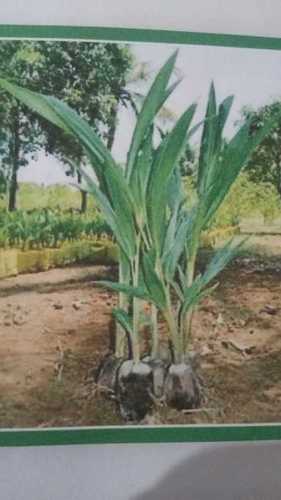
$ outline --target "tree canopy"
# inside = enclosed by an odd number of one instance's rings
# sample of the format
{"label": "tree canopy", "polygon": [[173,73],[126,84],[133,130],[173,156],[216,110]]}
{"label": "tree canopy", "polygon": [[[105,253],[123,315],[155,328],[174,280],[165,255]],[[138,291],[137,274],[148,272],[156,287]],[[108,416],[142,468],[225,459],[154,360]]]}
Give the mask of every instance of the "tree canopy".
{"label": "tree canopy", "polygon": [[246,169],[250,179],[255,182],[267,182],[273,184],[281,197],[281,101],[276,101],[257,110],[246,108],[242,111],[243,118],[246,119],[251,118],[252,122],[251,128],[253,133],[254,132],[261,128],[268,117],[277,118],[277,124],[273,129],[270,134],[267,135],[258,147],[254,151]]}
{"label": "tree canopy", "polygon": [[[125,98],[124,91],[127,77],[133,64],[133,56],[128,46],[110,43],[50,41],[16,41],[0,41],[0,72],[2,77],[27,88],[57,97],[79,112],[108,144],[112,146],[116,124],[118,103]],[[1,164],[0,171],[9,184],[9,209],[13,210],[16,206],[17,175],[19,168],[26,165],[39,149],[43,149],[48,153],[54,155],[72,169],[75,163],[83,161],[84,154],[80,145],[67,137],[46,121],[36,116],[24,106],[1,91],[0,97],[1,147]]]}

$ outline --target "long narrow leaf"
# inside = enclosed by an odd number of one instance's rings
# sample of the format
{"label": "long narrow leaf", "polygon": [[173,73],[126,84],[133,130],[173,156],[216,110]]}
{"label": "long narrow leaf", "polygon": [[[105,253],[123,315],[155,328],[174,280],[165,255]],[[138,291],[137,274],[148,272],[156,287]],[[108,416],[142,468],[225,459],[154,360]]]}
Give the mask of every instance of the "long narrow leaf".
{"label": "long narrow leaf", "polygon": [[91,182],[89,182],[87,187],[87,191],[93,194],[102,213],[106,221],[110,227],[118,243],[125,254],[129,260],[134,256],[135,250],[135,243],[128,238],[128,234],[124,230],[124,226],[120,222],[120,218],[117,217],[109,202],[107,198],[98,187],[98,186]]}
{"label": "long narrow leaf", "polygon": [[185,299],[181,307],[181,314],[185,314],[190,308],[192,308],[198,304],[203,298],[208,296],[209,295],[217,288],[218,284],[219,283],[217,283],[210,287],[202,290],[199,286],[195,286],[195,282],[194,281],[194,285],[187,290],[186,291],[185,295]]}
{"label": "long narrow leaf", "polygon": [[225,147],[221,153],[220,160],[217,165],[217,174],[205,197],[204,203],[206,208],[205,225],[209,222],[221,204],[241,171],[246,165],[256,147],[261,143],[264,138],[276,124],[276,118],[269,118],[262,128],[252,137],[250,133],[250,128],[251,122],[247,121],[238,131]]}
{"label": "long narrow leaf", "polygon": [[145,216],[146,206],[145,208],[146,192],[152,163],[153,155],[153,146],[152,142],[153,138],[153,127],[151,127],[149,132],[147,135],[142,147],[139,152],[138,156],[136,160],[135,168],[132,170],[132,174],[130,178],[130,187],[132,191],[132,195],[138,211],[141,211],[142,216]]}
{"label": "long narrow leaf", "polygon": [[141,110],[138,116],[138,119],[134,130],[127,161],[127,178],[131,177],[132,172],[138,152],[145,138],[145,136],[158,112],[161,107],[164,103],[165,97],[168,98],[170,92],[166,90],[167,86],[174,68],[177,55],[177,51],[176,50],[163,66],[157,75],[145,99]]}
{"label": "long narrow leaf", "polygon": [[247,237],[241,240],[238,244],[234,244],[234,239],[230,240],[225,246],[218,250],[217,250],[200,279],[200,283],[205,286],[217,276],[227,265],[232,259],[238,255],[239,251],[243,246],[248,239]]}
{"label": "long narrow leaf", "polygon": [[152,300],[154,304],[158,306],[160,310],[166,309],[167,304],[165,290],[163,281],[158,276],[154,268],[151,258],[148,254],[144,254],[142,261],[142,266],[145,285]]}
{"label": "long narrow leaf", "polygon": [[110,289],[116,292],[121,292],[131,297],[134,297],[145,300],[151,300],[151,298],[144,289],[141,288],[114,282],[103,280],[99,281],[95,281],[94,284],[97,286],[99,286]]}
{"label": "long narrow leaf", "polygon": [[42,116],[47,120],[51,122],[55,125],[70,133],[70,129],[60,117],[56,113],[48,103],[47,96],[36,93],[25,88],[23,88],[6,80],[1,78],[0,81],[0,86],[9,93],[22,102],[27,106]]}
{"label": "long narrow leaf", "polygon": [[114,167],[108,165],[104,171],[104,180],[107,187],[107,193],[112,207],[116,216],[119,228],[119,232],[123,234],[123,239],[128,241],[128,244],[131,249],[131,256],[135,256],[135,250],[136,232],[134,214],[135,210],[134,205],[134,201],[131,196],[129,188],[126,182],[122,171],[118,166]]}
{"label": "long narrow leaf", "polygon": [[168,185],[172,174],[179,160],[186,142],[187,133],[196,109],[196,105],[192,104],[183,114],[172,130],[163,140],[158,150],[158,153],[151,171],[147,194],[147,206],[150,230],[156,250],[161,254],[164,237],[166,201],[168,190]]}
{"label": "long narrow leaf", "polygon": [[235,96],[228,96],[227,98],[223,100],[221,104],[219,105],[218,114],[218,120],[216,133],[215,142],[215,148],[217,154],[220,150],[222,146],[222,136],[224,128],[230,112],[233,103],[234,97]]}
{"label": "long narrow leaf", "polygon": [[[133,208],[131,203],[127,185],[123,177],[122,170],[115,163],[109,152],[92,128],[83,120],[79,116],[76,112],[60,101],[53,97],[46,96],[35,93],[0,79],[0,85],[42,116],[76,137],[84,147],[89,154],[96,171],[97,177],[103,181],[103,188],[106,182],[107,193],[110,197],[111,203],[115,212],[115,229],[119,225],[118,233],[123,233],[122,242],[122,246],[127,255],[130,247],[130,255],[134,255],[134,229]],[[95,186],[93,186],[93,191],[95,191],[103,210],[109,218],[109,223],[113,228],[113,215],[109,213],[109,208],[107,203]],[[82,175],[86,172],[81,169]],[[120,239],[117,233],[117,239]]]}
{"label": "long narrow leaf", "polygon": [[[187,242],[187,238],[190,227],[190,217],[186,214],[178,224],[175,231],[173,242],[171,238],[170,241],[165,240],[166,249],[166,253],[162,257],[163,266],[168,280],[169,281],[173,279],[180,259],[184,251]],[[168,244],[170,245],[168,249]]]}
{"label": "long narrow leaf", "polygon": [[74,135],[78,139],[85,149],[95,161],[94,164],[96,173],[98,178],[102,175],[102,166],[107,163],[113,165],[115,164],[108,150],[92,128],[84,120],[80,118],[78,114],[68,106],[57,99],[53,97],[40,94],[21,87],[5,80],[0,79],[0,86],[12,95],[18,99],[31,109],[55,125],[61,128],[67,133]]}
{"label": "long narrow leaf", "polygon": [[217,110],[215,90],[213,82],[212,82],[210,87],[205,119],[201,141],[199,158],[198,165],[198,169],[197,186],[199,194],[204,192],[205,186],[207,182],[207,178],[210,168],[210,163],[213,159],[216,139],[217,115],[216,117]]}
{"label": "long narrow leaf", "polygon": [[113,315],[120,324],[124,329],[126,331],[131,335],[129,336],[133,336],[133,327],[131,319],[125,310],[124,310],[120,308],[113,308],[112,313]]}

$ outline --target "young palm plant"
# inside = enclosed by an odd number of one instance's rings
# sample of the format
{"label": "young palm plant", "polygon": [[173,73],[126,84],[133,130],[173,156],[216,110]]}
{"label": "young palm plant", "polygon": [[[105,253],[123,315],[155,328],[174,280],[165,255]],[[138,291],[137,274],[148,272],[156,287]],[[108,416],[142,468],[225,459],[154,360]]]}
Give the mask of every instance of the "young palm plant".
{"label": "young palm plant", "polygon": [[196,107],[194,103],[185,111],[168,134],[155,146],[154,126],[159,112],[179,82],[169,84],[177,56],[175,52],[159,71],[144,101],[138,116],[127,158],[126,166],[123,170],[113,158],[110,152],[88,124],[75,112],[62,102],[53,97],[38,94],[22,88],[4,80],[0,80],[0,86],[51,122],[76,138],[82,144],[93,170],[79,167],[88,189],[94,196],[117,242],[120,252],[118,283],[103,282],[102,285],[111,288],[119,293],[119,306],[113,312],[122,329],[117,332],[115,355],[118,359],[124,357],[126,340],[129,339],[132,360],[116,364],[114,374],[119,373],[119,395],[126,417],[140,418],[151,408],[152,400],[151,393],[156,393],[153,366],[150,358],[146,363],[142,358],[140,335],[140,312],[142,300],[152,303],[153,328],[152,335],[152,357],[158,358],[159,335],[157,326],[159,314],[165,320],[172,353],[172,365],[162,367],[161,389],[166,392],[167,401],[178,407],[189,407],[199,404],[198,386],[188,358],[188,353],[193,310],[197,303],[213,289],[212,281],[235,254],[237,250],[231,241],[214,256],[203,275],[196,275],[196,261],[201,233],[207,227],[253,150],[273,126],[272,121],[266,123],[255,136],[250,134],[250,122],[243,125],[230,141],[223,140],[223,131],[232,103],[232,97],[227,98],[217,107],[213,84],[211,86],[201,142],[197,181],[197,201],[191,209],[187,211],[178,164],[182,153],[190,136],[197,130],[198,126],[190,128]]}
{"label": "young palm plant", "polygon": [[[208,227],[241,170],[246,164],[255,148],[270,130],[273,125],[273,121],[268,121],[254,137],[250,132],[250,122],[245,123],[230,140],[226,140],[223,135],[224,128],[231,109],[233,97],[227,97],[218,107],[216,100],[214,85],[211,84],[201,140],[197,176],[197,199],[191,208],[187,211],[183,186],[178,164],[184,142],[181,138],[182,117],[169,134],[165,136],[152,156],[152,161],[145,162],[149,171],[147,184],[142,205],[144,223],[139,258],[139,287],[106,282],[102,284],[115,290],[121,290],[131,296],[145,300],[153,304],[166,323],[168,336],[172,351],[172,362],[168,369],[163,388],[167,402],[179,408],[184,408],[197,405],[200,401],[199,386],[189,358],[189,350],[191,334],[191,325],[194,308],[204,297],[212,292],[217,285],[214,280],[237,253],[243,242],[235,245],[233,241],[229,241],[225,246],[217,251],[207,266],[203,274],[196,273],[196,263],[202,231]],[[127,329],[130,330],[129,317],[119,309],[118,314],[126,317]],[[194,109],[189,108],[189,112],[193,115]]]}

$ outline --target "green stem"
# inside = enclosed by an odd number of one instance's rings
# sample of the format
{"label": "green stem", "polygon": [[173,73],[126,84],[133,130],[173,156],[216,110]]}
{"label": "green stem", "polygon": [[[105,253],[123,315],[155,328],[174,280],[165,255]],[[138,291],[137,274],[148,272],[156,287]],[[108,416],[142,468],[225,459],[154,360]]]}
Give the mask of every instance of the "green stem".
{"label": "green stem", "polygon": [[[115,357],[120,358],[125,357],[126,351],[126,347],[127,337],[125,329],[117,322],[116,328],[115,351]],[[118,298],[119,307],[127,312],[129,304],[128,296],[120,291]],[[126,276],[125,265],[120,258],[119,267],[119,283],[126,283]]]}
{"label": "green stem", "polygon": [[[133,328],[132,343],[133,359],[136,364],[140,361],[140,350],[139,333],[140,311],[140,300],[134,296],[133,301]],[[136,254],[132,263],[132,268],[133,286],[138,288],[139,275],[140,253],[140,235],[138,235],[136,243]]]}
{"label": "green stem", "polygon": [[[181,330],[182,344],[183,351],[185,354],[188,350],[189,343],[191,338],[192,320],[193,318],[194,308],[191,306],[186,312],[182,319],[182,323],[180,330]],[[197,252],[197,246],[195,246],[193,250],[192,254],[189,260],[187,270],[187,285],[188,287],[192,286],[194,280],[195,268]]]}
{"label": "green stem", "polygon": [[134,363],[138,363],[140,360],[140,346],[138,330],[139,326],[139,322],[140,304],[139,299],[135,298],[133,300],[133,330],[132,343],[133,359]]}
{"label": "green stem", "polygon": [[140,223],[139,228],[141,235],[142,238],[145,246],[148,251],[150,247],[150,244],[144,228],[143,225],[143,223]]}
{"label": "green stem", "polygon": [[[174,314],[171,298],[170,287],[166,282],[165,289],[166,301],[167,305],[166,309],[162,313],[167,324],[168,328],[168,335],[173,347],[173,355],[174,361],[177,365],[182,362],[184,354],[184,350],[182,348],[182,343],[180,335],[180,331],[176,320],[176,316],[178,316]],[[163,271],[161,264],[161,261],[158,257],[156,260],[155,268],[160,279],[162,283],[165,283],[165,279]],[[159,342],[159,334],[157,331],[157,342]]]}
{"label": "green stem", "polygon": [[173,313],[172,308],[169,306],[163,313],[165,319],[168,327],[169,335],[173,347],[173,351],[174,363],[178,364],[182,362],[182,354],[181,349],[179,332],[177,326]]}
{"label": "green stem", "polygon": [[152,335],[152,344],[151,357],[156,360],[159,356],[159,341],[158,320],[158,312],[156,306],[152,303],[151,310],[151,315]]}

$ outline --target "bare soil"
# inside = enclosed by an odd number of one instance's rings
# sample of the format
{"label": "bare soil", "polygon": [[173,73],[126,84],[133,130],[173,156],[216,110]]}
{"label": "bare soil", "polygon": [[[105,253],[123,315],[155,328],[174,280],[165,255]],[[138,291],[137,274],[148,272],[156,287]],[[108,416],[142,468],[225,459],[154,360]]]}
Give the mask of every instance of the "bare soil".
{"label": "bare soil", "polygon": [[[113,401],[107,399],[97,391],[93,383],[93,375],[100,361],[109,350],[113,332],[111,312],[117,298],[109,292],[94,286],[94,280],[115,274],[116,269],[97,266],[79,266],[20,276],[0,281],[0,428],[29,427],[116,425],[124,424]],[[199,411],[192,413],[179,412],[163,407],[155,408],[154,414],[146,418],[143,424],[238,423],[281,422],[281,259],[261,259],[242,257],[230,266],[220,277],[220,284],[213,296],[206,299],[196,312],[193,325],[194,336],[192,349],[200,354],[200,372],[205,388],[205,402]]]}

